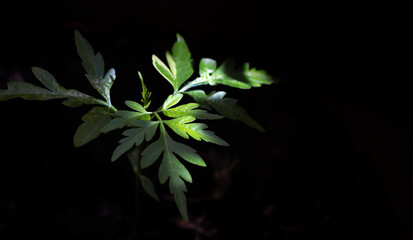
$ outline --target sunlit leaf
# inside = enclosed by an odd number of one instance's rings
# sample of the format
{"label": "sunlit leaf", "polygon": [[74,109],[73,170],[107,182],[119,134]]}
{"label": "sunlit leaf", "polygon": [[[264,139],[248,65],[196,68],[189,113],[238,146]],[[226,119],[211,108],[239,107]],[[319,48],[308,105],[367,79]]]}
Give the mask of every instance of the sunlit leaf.
{"label": "sunlit leaf", "polygon": [[202,140],[224,146],[229,146],[229,144],[214,134],[212,131],[206,130],[207,125],[202,123],[192,123],[195,119],[194,117],[188,116],[181,117],[169,120],[165,120],[164,123],[170,127],[173,131],[182,137],[188,139],[190,136],[196,140],[200,141]]}
{"label": "sunlit leaf", "polygon": [[157,70],[164,78],[170,82],[173,87],[175,92],[179,90],[180,86],[192,75],[194,71],[192,65],[191,54],[185,41],[181,35],[177,34],[177,40],[174,44],[172,48],[172,55],[170,52],[166,52],[166,57],[168,66],[160,60],[157,56],[153,55],[152,58],[154,66]]}
{"label": "sunlit leaf", "polygon": [[169,68],[155,55],[152,55],[152,59],[153,65],[158,72],[167,80],[171,83],[172,86],[174,86],[174,77],[171,72]]}
{"label": "sunlit leaf", "polygon": [[211,107],[217,111],[217,112],[226,117],[233,120],[238,120],[253,128],[262,132],[266,131],[261,125],[257,123],[254,119],[247,114],[245,109],[241,107],[237,104],[237,100],[232,98],[224,98],[227,93],[222,91],[216,92],[211,92],[210,94],[206,95],[204,91],[199,90],[190,91],[185,93],[189,95],[197,102],[202,106]]}
{"label": "sunlit leaf", "polygon": [[177,107],[168,109],[163,111],[163,112],[166,116],[175,118],[178,117],[186,116],[190,116],[194,117],[198,119],[221,119],[224,117],[223,116],[215,114],[209,113],[205,110],[197,109],[195,109],[199,107],[199,104],[193,103],[189,103],[187,104],[181,105]]}
{"label": "sunlit leaf", "polygon": [[184,94],[178,93],[170,95],[169,95],[167,99],[165,101],[162,107],[162,110],[166,110],[171,107],[172,107],[178,103],[182,99],[183,95]]}

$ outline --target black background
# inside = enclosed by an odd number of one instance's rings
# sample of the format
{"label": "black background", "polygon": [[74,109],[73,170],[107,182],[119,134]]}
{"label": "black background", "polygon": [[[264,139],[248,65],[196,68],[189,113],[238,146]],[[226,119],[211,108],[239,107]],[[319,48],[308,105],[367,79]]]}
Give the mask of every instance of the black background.
{"label": "black background", "polygon": [[[110,3],[95,1],[57,1],[50,3],[6,1],[1,4],[0,25],[0,87],[5,89],[7,81],[18,80],[39,83],[31,74],[30,66],[40,66],[51,72],[64,87],[77,89],[97,97],[88,84],[75,49],[73,31],[77,28],[104,57],[106,66],[116,68],[117,79],[112,89],[112,98],[117,109],[124,109],[124,100],[137,100],[140,89],[136,71],[141,71],[154,97],[154,108],[172,90],[151,65],[151,54],[161,56],[170,49],[178,32],[185,38],[196,62],[203,57],[215,58],[220,62],[231,56],[240,64],[247,61],[254,67],[268,70],[280,83],[247,91],[224,88],[230,97],[235,97],[266,130],[265,134],[257,132],[240,123],[227,120],[208,123],[211,129],[231,144],[230,149],[208,144],[192,143],[207,162],[208,168],[189,167],[195,183],[188,185],[190,224],[182,222],[165,186],[157,184],[162,200],[159,204],[143,194],[140,236],[144,239],[164,239],[168,237],[193,239],[411,239],[413,226],[411,94],[408,82],[411,77],[401,74],[408,64],[402,58],[407,56],[405,18],[403,7],[363,3],[311,1],[307,3],[271,1],[191,1],[187,0],[119,1]],[[73,148],[72,137],[88,107],[73,109],[62,106],[59,101],[38,102],[15,99],[0,103],[1,150],[0,171],[0,239],[126,239],[134,217],[133,173],[126,158],[110,164],[110,156],[120,136],[118,132],[105,135],[81,148]],[[156,181],[156,169],[145,170]],[[223,195],[217,199],[210,199],[215,191]]]}

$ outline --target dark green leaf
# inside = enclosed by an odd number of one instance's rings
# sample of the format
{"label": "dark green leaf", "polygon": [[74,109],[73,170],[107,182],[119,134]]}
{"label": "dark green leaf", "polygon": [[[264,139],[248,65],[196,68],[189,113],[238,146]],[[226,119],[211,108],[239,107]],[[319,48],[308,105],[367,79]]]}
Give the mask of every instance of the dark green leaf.
{"label": "dark green leaf", "polygon": [[162,160],[159,169],[159,182],[164,183],[169,180],[169,185],[170,191],[174,196],[175,201],[180,212],[184,219],[187,221],[188,217],[185,193],[187,191],[184,180],[192,183],[192,177],[188,171],[175,155],[176,154],[178,155],[188,162],[201,166],[205,166],[205,164],[201,157],[197,154],[195,150],[181,143],[174,141],[168,134],[162,122],[161,121],[160,128],[161,133],[159,139],[148,146],[142,153],[141,167],[144,168],[151,166],[160,156],[163,152]]}
{"label": "dark green leaf", "polygon": [[32,68],[34,74],[38,80],[44,84],[48,89],[42,88],[26,82],[8,82],[8,89],[4,90],[0,89],[0,100],[6,100],[19,97],[28,100],[34,100],[67,99],[63,102],[66,106],[75,107],[81,106],[83,104],[94,104],[107,105],[105,102],[73,89],[66,89],[59,85],[53,76],[47,71],[41,68],[37,67]]}
{"label": "dark green leaf", "polygon": [[102,128],[111,120],[111,115],[110,117],[111,112],[106,108],[102,107],[94,107],[86,114],[82,118],[83,123],[79,126],[74,136],[74,144],[76,148],[83,145],[98,137],[100,134]]}
{"label": "dark green leaf", "polygon": [[160,200],[158,195],[155,189],[153,182],[147,177],[143,175],[138,176],[140,177],[141,184],[143,188],[146,193],[157,201],[159,202]]}
{"label": "dark green leaf", "polygon": [[126,102],[125,100],[125,104],[132,109],[138,112],[144,113],[148,113],[147,112],[143,106],[136,102],[127,100]]}
{"label": "dark green leaf", "polygon": [[116,148],[112,156],[111,160],[112,162],[116,160],[122,155],[132,148],[134,146],[138,146],[142,143],[145,138],[145,134],[150,134],[150,137],[146,137],[147,141],[150,141],[154,134],[152,133],[157,130],[156,129],[159,122],[151,121],[142,121],[140,121],[145,123],[141,125],[140,124],[140,128],[135,128],[129,129],[123,132],[123,135],[127,137],[125,138],[124,138],[119,141],[120,145]]}
{"label": "dark green leaf", "polygon": [[105,98],[109,105],[111,105],[110,96],[110,89],[116,77],[115,71],[112,67],[105,75],[104,72],[104,61],[102,55],[99,53],[95,53],[92,47],[88,41],[76,30],[75,33],[75,42],[78,54],[82,60],[82,64],[86,72],[86,76],[93,88],[94,88]]}

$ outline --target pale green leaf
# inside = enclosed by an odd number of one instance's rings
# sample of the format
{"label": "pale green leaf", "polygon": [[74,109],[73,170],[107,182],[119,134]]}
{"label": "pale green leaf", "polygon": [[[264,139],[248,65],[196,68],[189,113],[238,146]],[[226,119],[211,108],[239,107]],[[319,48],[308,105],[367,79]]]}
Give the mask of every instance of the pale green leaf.
{"label": "pale green leaf", "polygon": [[174,86],[174,77],[170,70],[156,55],[152,55],[152,61],[153,65],[158,72],[167,80],[171,83],[172,86]]}
{"label": "pale green leaf", "polygon": [[195,101],[199,103],[203,107],[210,107],[214,108],[217,112],[226,117],[233,120],[238,120],[255,129],[259,131],[264,132],[264,128],[259,124],[251,117],[247,114],[245,109],[241,107],[237,104],[237,100],[232,98],[224,98],[226,93],[222,91],[216,92],[211,92],[210,94],[206,95],[204,91],[200,90],[190,91],[185,93],[194,98]]}
{"label": "pale green leaf", "polygon": [[202,123],[192,123],[196,118],[189,116],[181,117],[169,120],[163,122],[168,125],[173,131],[182,137],[188,139],[188,135],[196,140],[200,141],[202,140],[224,146],[229,146],[229,144],[214,134],[212,131],[206,130],[207,125]]}
{"label": "pale green leaf", "polygon": [[174,79],[176,78],[177,74],[177,69],[175,61],[173,58],[173,57],[170,52],[167,51],[166,53],[166,57],[168,65]]}
{"label": "pale green leaf", "polygon": [[208,58],[202,58],[199,64],[199,75],[204,78],[209,78],[212,73],[216,70],[217,64],[215,60]]}
{"label": "pale green leaf", "polygon": [[267,74],[268,73],[264,70],[258,70],[254,68],[250,68],[249,65],[249,63],[245,63],[243,67],[243,73],[246,78],[247,79],[249,84],[254,87],[260,87],[262,84],[269,85],[275,82],[275,81],[271,75]]}
{"label": "pale green leaf", "polygon": [[175,118],[178,117],[186,116],[190,116],[194,117],[198,119],[221,119],[224,117],[223,116],[215,114],[208,113],[206,110],[197,109],[195,109],[199,107],[199,104],[193,103],[189,103],[187,104],[181,105],[177,107],[168,109],[163,111],[163,112],[166,116]]}
{"label": "pale green leaf", "polygon": [[96,138],[100,135],[102,129],[111,119],[110,112],[107,108],[101,107],[93,107],[89,112],[85,114],[82,118],[83,123],[79,126],[74,136],[74,146],[77,147],[81,146],[87,143]]}
{"label": "pale green leaf", "polygon": [[154,66],[161,75],[170,82],[173,87],[175,92],[179,90],[180,86],[192,75],[194,71],[192,65],[191,55],[186,43],[184,39],[177,33],[177,40],[174,44],[172,48],[172,54],[167,51],[166,56],[169,67],[164,64],[159,58],[154,55],[152,56],[153,64]]}
{"label": "pale green leaf", "polygon": [[184,94],[178,93],[170,95],[168,97],[163,104],[162,109],[163,110],[165,110],[171,107],[172,107],[178,103],[182,99],[183,95]]}

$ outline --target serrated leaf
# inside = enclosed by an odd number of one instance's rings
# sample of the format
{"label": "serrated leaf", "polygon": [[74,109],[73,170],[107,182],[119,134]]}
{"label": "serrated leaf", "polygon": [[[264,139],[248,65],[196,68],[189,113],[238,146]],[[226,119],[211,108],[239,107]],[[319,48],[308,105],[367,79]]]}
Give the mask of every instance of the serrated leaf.
{"label": "serrated leaf", "polygon": [[207,128],[207,125],[202,123],[192,123],[196,118],[189,116],[181,117],[169,120],[163,122],[168,125],[173,131],[182,137],[188,139],[190,136],[196,140],[200,141],[202,140],[224,146],[229,146],[229,144],[214,134],[214,132],[205,129]]}
{"label": "serrated leaf", "polygon": [[146,111],[140,104],[132,101],[125,101],[125,105],[137,111],[132,111],[120,110],[115,112],[115,118],[110,121],[101,131],[104,133],[107,133],[111,131],[116,129],[120,129],[128,125],[135,120],[148,120],[150,119],[150,115],[151,113]]}
{"label": "serrated leaf", "polygon": [[[212,59],[206,58],[202,58],[199,65],[199,70],[200,78],[193,81],[198,83],[194,86],[208,84],[214,86],[220,84],[236,88],[243,89],[248,89],[252,87],[259,87],[263,84],[270,84],[274,83],[273,78],[263,70],[258,70],[254,68],[250,69],[249,67],[249,63],[245,63],[241,68],[236,69],[233,60],[228,60],[224,61],[217,69],[216,61]],[[191,86],[191,82],[187,86]]]}
{"label": "serrated leaf", "polygon": [[171,107],[177,104],[182,99],[183,95],[184,94],[179,93],[175,93],[177,94],[172,94],[168,96],[168,97],[163,104],[162,109],[162,110],[166,110]]}
{"label": "serrated leaf", "polygon": [[232,98],[224,98],[226,93],[222,91],[216,92],[211,92],[210,94],[206,95],[204,91],[200,90],[190,91],[185,93],[189,95],[197,102],[202,106],[209,106],[215,109],[217,112],[226,117],[233,120],[238,120],[255,129],[262,132],[265,132],[265,129],[246,113],[246,110],[238,105],[237,104],[237,100]]}
{"label": "serrated leaf", "polygon": [[199,107],[199,104],[193,103],[189,103],[187,104],[181,105],[177,107],[168,109],[163,111],[163,112],[166,116],[175,118],[178,117],[186,116],[190,116],[194,117],[198,119],[221,119],[224,117],[223,116],[215,114],[208,113],[206,110],[197,109],[195,109]]}
{"label": "serrated leaf", "polygon": [[187,221],[188,217],[185,193],[187,191],[184,180],[192,183],[192,178],[190,174],[183,164],[178,159],[175,154],[181,157],[188,162],[201,166],[205,166],[205,164],[201,157],[197,154],[195,150],[181,143],[174,141],[168,134],[162,121],[160,125],[160,129],[161,133],[159,139],[148,146],[142,153],[141,167],[144,168],[151,166],[160,156],[163,152],[162,160],[159,169],[159,182],[164,183],[169,180],[169,185],[170,191],[173,195],[178,208],[183,218]]}
{"label": "serrated leaf", "polygon": [[141,81],[142,91],[141,93],[142,97],[141,101],[145,109],[148,108],[151,102],[151,95],[152,93],[148,91],[143,79],[142,75],[139,71],[138,73],[139,77]]}
{"label": "serrated leaf", "polygon": [[45,85],[48,89],[43,88],[26,82],[10,82],[6,85],[9,87],[6,90],[0,89],[0,100],[6,100],[19,97],[26,100],[42,100],[59,99],[63,99],[68,98],[62,103],[68,106],[73,107],[77,107],[86,104],[94,104],[107,105],[105,102],[73,89],[66,89],[59,85],[51,73],[41,68],[37,67],[33,67],[32,70],[36,78]]}
{"label": "serrated leaf", "polygon": [[82,118],[83,123],[79,126],[74,136],[74,146],[77,147],[84,145],[99,136],[102,128],[111,120],[110,112],[107,108],[101,107],[93,107],[89,112],[85,114]]}
{"label": "serrated leaf", "polygon": [[124,138],[119,141],[120,145],[116,148],[112,155],[111,162],[115,161],[122,155],[132,148],[134,146],[138,146],[144,141],[145,137],[145,135],[149,133],[152,137],[146,137],[147,141],[150,141],[153,136],[153,131],[155,130],[156,131],[157,126],[159,122],[151,121],[141,121],[146,123],[139,126],[142,126],[138,128],[132,128],[127,130],[123,132],[123,135],[127,137],[125,138]]}
{"label": "serrated leaf", "polygon": [[192,65],[191,55],[186,43],[184,39],[177,33],[177,40],[174,44],[172,48],[172,54],[166,51],[166,57],[168,66],[160,60],[157,56],[153,55],[152,58],[154,66],[157,70],[164,78],[170,82],[173,87],[175,92],[179,90],[180,86],[192,75],[194,71]]}
{"label": "serrated leaf", "polygon": [[76,30],[75,33],[75,43],[77,50],[78,54],[82,60],[82,64],[86,72],[86,76],[93,88],[94,88],[105,98],[109,105],[111,105],[110,96],[110,90],[116,77],[115,70],[111,67],[105,75],[104,70],[104,61],[102,56],[99,52],[95,54],[95,53],[90,43]]}
{"label": "serrated leaf", "polygon": [[245,79],[241,76],[235,74],[235,72],[234,65],[232,61],[227,60],[222,63],[211,75],[210,82],[209,80],[210,85],[215,85],[220,84],[236,88],[243,89],[248,89],[252,87],[249,84],[244,81]]}

